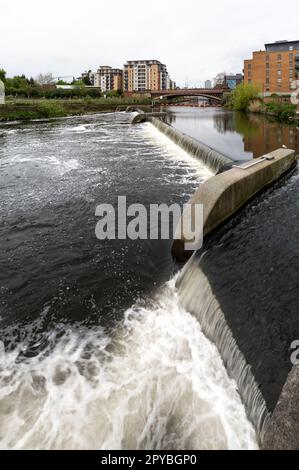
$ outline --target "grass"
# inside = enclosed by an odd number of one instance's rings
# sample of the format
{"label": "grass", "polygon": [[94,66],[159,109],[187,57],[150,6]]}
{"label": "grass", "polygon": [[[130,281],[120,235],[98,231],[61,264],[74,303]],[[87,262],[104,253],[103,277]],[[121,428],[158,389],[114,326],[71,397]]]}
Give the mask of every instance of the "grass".
{"label": "grass", "polygon": [[112,112],[119,108],[125,110],[127,106],[131,105],[142,106],[151,106],[151,99],[147,98],[137,99],[117,97],[105,98],[94,98],[86,97],[84,98],[60,99],[18,99],[8,98],[5,105],[0,105],[0,121],[20,120],[24,120],[59,117],[73,115],[77,115],[101,112]]}

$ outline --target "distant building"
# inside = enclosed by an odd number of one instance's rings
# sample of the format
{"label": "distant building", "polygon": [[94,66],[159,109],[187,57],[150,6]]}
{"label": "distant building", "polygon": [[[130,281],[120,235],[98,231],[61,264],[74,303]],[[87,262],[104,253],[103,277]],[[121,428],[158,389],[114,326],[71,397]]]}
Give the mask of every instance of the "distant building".
{"label": "distant building", "polygon": [[167,72],[167,85],[166,89],[169,90],[175,90],[176,88],[176,83],[172,80],[171,80],[169,75]]}
{"label": "distant building", "polygon": [[121,69],[113,68],[109,66],[100,66],[96,73],[94,75],[93,86],[100,88],[102,92],[115,91],[122,91],[123,85],[123,73]]}
{"label": "distant building", "polygon": [[82,73],[80,79],[86,83],[87,85],[94,86],[94,78],[95,74],[90,70]]}
{"label": "distant building", "polygon": [[273,43],[265,44],[265,50],[253,52],[252,59],[244,60],[244,83],[253,83],[259,87],[261,92],[265,94],[270,94],[274,93],[281,94],[289,94],[293,92],[292,83],[299,78],[299,40],[295,41],[282,41],[277,41]]}
{"label": "distant building", "polygon": [[128,61],[124,66],[124,91],[131,92],[137,92],[150,91],[165,90],[176,85],[171,81],[168,74],[166,65],[156,60],[138,60],[136,61]]}
{"label": "distant building", "polygon": [[210,80],[206,80],[205,83],[205,89],[211,89],[212,87],[212,81]]}
{"label": "distant building", "polygon": [[240,73],[239,73],[235,75],[225,75],[224,78],[224,85],[231,89],[237,88],[235,87],[239,85],[243,82],[243,75]]}

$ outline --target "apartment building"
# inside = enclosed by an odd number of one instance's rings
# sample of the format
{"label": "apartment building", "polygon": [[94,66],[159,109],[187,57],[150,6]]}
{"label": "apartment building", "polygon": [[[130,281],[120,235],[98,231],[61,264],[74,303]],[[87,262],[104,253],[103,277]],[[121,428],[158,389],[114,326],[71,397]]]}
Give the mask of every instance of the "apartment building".
{"label": "apartment building", "polygon": [[169,89],[167,87],[175,87],[175,83],[171,81],[165,65],[156,60],[137,60],[135,61],[128,61],[124,66],[124,91],[131,92],[153,91]]}
{"label": "apartment building", "polygon": [[96,73],[94,75],[93,86],[100,88],[102,92],[115,91],[122,91],[123,83],[123,73],[121,69],[113,68],[109,66],[100,66]]}
{"label": "apartment building", "polygon": [[290,94],[292,91],[292,82],[299,79],[299,40],[297,41],[278,41],[264,45],[266,50],[253,52],[252,59],[244,60],[244,82],[256,84],[262,93],[267,94],[277,93],[278,94]]}
{"label": "apartment building", "polygon": [[234,75],[225,75],[224,78],[224,84],[231,90],[235,88],[243,82],[243,74],[239,73],[238,73]]}

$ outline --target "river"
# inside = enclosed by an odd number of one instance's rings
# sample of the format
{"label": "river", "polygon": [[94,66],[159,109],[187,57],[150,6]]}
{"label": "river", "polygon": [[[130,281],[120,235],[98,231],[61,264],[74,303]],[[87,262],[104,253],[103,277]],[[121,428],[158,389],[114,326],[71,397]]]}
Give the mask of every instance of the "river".
{"label": "river", "polygon": [[130,125],[128,114],[118,113],[31,123],[3,125],[0,129],[1,247],[0,262],[1,300],[0,323],[0,448],[67,449],[257,449],[257,439],[253,426],[248,419],[235,382],[229,377],[216,347],[203,333],[200,324],[181,301],[182,294],[176,287],[177,269],[170,255],[171,241],[98,241],[95,236],[95,207],[101,203],[116,204],[118,195],[127,195],[129,203],[184,203],[198,186],[212,175],[202,164],[178,148],[149,124]]}
{"label": "river", "polygon": [[235,161],[248,160],[259,157],[283,146],[293,149],[299,154],[299,132],[294,124],[281,123],[274,119],[263,115],[255,114],[246,114],[239,112],[234,112],[219,108],[206,108],[182,107],[177,106],[166,108],[169,113],[168,122],[175,127],[187,134],[202,142]]}

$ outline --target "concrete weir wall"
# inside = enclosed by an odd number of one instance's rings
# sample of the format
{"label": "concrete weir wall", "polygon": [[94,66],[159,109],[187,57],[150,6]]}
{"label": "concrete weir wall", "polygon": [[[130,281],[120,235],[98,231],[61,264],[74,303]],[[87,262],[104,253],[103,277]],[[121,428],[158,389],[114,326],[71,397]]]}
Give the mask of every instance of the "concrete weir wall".
{"label": "concrete weir wall", "polygon": [[[266,187],[277,180],[296,164],[295,151],[287,149],[278,149],[265,156],[273,159],[271,160],[265,160],[247,169],[233,168],[221,174],[214,176],[201,185],[191,198],[189,204],[194,205],[199,204],[203,205],[203,235],[205,236],[234,214],[253,197]],[[193,222],[189,220],[190,215],[190,211],[183,214],[181,222],[183,228],[182,232],[183,236],[174,240],[172,249],[172,253],[179,261],[185,261],[193,253],[185,251],[185,241],[192,240],[193,235],[188,232],[188,227],[194,227]]]}
{"label": "concrete weir wall", "polygon": [[145,122],[149,122],[180,147],[194,157],[200,160],[214,173],[220,173],[226,170],[232,166],[233,161],[227,157],[216,151],[204,144],[176,129],[158,118],[165,116],[165,113],[145,113],[136,108],[136,110],[139,114],[134,115],[131,121],[134,124]]}
{"label": "concrete weir wall", "polygon": [[[298,405],[299,383],[299,366],[293,368],[288,377],[273,413],[268,411],[264,397],[251,372],[251,367],[245,356],[248,352],[245,347],[244,353],[239,349],[235,338],[237,334],[229,316],[218,304],[213,292],[209,293],[209,285],[203,272],[194,264],[186,265],[177,283],[181,300],[189,311],[197,316],[203,327],[204,332],[217,346],[228,369],[237,382],[245,404],[247,412],[257,431],[262,449],[298,449],[299,422]],[[199,204],[203,206],[203,236],[207,235],[233,216],[236,212],[248,203],[251,199],[291,170],[297,163],[294,151],[282,148],[268,154],[264,160],[246,168],[232,167],[232,161],[165,123],[155,115],[149,115],[141,112],[133,117],[133,123],[148,121],[191,155],[203,161],[216,175],[203,183],[190,199],[189,204],[194,205]],[[181,218],[181,229],[173,243],[172,252],[174,257],[184,263],[193,253],[185,250],[185,243],[193,240],[193,233],[188,233],[195,225],[192,220],[192,211],[187,211]],[[222,298],[222,305],[226,305]],[[247,348],[251,346],[249,341]]]}
{"label": "concrete weir wall", "polygon": [[299,443],[298,439],[299,433],[299,411],[298,407],[299,387],[299,366],[294,366],[286,382],[265,434],[262,444],[263,450],[299,450]]}

